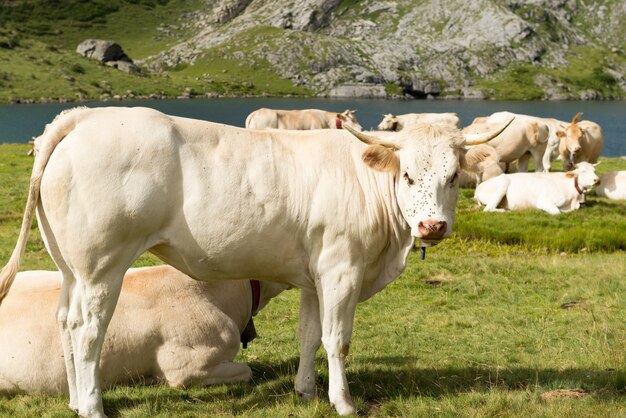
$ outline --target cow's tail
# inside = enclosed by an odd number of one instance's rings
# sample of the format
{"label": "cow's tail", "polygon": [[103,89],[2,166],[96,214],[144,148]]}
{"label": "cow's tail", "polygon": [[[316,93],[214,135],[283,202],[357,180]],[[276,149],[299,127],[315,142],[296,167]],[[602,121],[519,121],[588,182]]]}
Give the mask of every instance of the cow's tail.
{"label": "cow's tail", "polygon": [[252,122],[255,116],[256,112],[251,112],[247,117],[245,122],[245,126],[247,129],[251,129],[252,127]]}
{"label": "cow's tail", "polygon": [[46,166],[55,148],[65,136],[73,130],[77,123],[79,115],[83,112],[85,108],[67,110],[57,116],[51,124],[47,125],[43,133],[35,142],[36,154],[30,181],[29,190],[21,227],[16,245],[8,262],[0,272],[0,304],[7,295],[19,269],[21,260],[24,254],[29,232],[38,202],[42,177]]}

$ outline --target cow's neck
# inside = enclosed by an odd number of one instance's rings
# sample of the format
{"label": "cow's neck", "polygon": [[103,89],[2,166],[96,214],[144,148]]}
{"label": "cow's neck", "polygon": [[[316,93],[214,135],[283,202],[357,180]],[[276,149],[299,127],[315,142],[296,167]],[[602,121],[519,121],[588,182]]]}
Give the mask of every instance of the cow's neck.
{"label": "cow's neck", "polygon": [[360,300],[364,300],[372,296],[398,277],[405,269],[407,260],[414,243],[414,239],[411,235],[410,227],[402,215],[397,201],[398,175],[390,173],[383,176],[379,175],[370,181],[375,182],[381,206],[386,214],[386,225],[380,225],[386,231],[385,242],[376,260],[371,260],[370,267],[370,277],[366,277],[362,288]]}
{"label": "cow's neck", "polygon": [[578,176],[575,176],[574,179],[574,186],[579,195],[583,194],[584,192],[584,191],[579,185],[578,180]]}
{"label": "cow's neck", "polygon": [[343,127],[341,119],[337,117],[335,120],[336,128],[337,129],[343,129]]}

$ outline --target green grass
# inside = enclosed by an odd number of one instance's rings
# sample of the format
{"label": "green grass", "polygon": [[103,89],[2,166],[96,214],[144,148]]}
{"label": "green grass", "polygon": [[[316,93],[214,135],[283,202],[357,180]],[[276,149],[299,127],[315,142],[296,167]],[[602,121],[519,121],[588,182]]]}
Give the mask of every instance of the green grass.
{"label": "green grass", "polygon": [[591,89],[597,91],[606,99],[617,99],[623,97],[623,93],[614,77],[605,71],[608,62],[619,60],[618,55],[601,48],[593,48],[585,46],[572,47],[567,56],[568,64],[556,68],[540,67],[529,63],[513,65],[477,81],[476,87],[495,91],[491,98],[502,100],[542,100],[545,94],[544,88],[537,85],[536,80],[537,76],[542,75],[549,77],[556,85],[561,84],[567,90],[562,93],[570,93],[577,99],[580,92]]}
{"label": "green grass", "polygon": [[[579,230],[565,234],[582,222],[599,236],[611,233],[624,223],[623,202],[612,202],[591,197],[589,206],[569,214],[552,217],[537,211],[497,214],[469,211],[473,204],[470,190],[462,190],[454,237],[428,250],[425,262],[412,253],[405,273],[382,292],[358,306],[347,371],[350,387],[360,415],[376,417],[399,416],[457,416],[626,417],[626,303],[626,252],[612,248],[610,237],[588,251],[580,251]],[[323,350],[318,353],[317,380],[318,400],[301,402],[292,391],[298,360],[297,322],[298,314],[298,292],[286,291],[261,312],[255,322],[260,336],[235,359],[250,364],[255,375],[252,384],[183,389],[172,389],[161,386],[123,386],[104,393],[104,408],[111,417],[301,416],[324,417],[335,414],[327,399],[328,372]],[[0,261],[6,262],[17,237],[32,162],[25,145],[0,144]],[[71,417],[65,397],[19,395],[9,398],[0,396],[0,416]],[[54,268],[34,226],[22,269]],[[585,396],[543,399],[542,394],[559,389],[583,389]],[[597,171],[626,169],[624,159],[604,159]],[[523,234],[524,229],[541,226],[542,236],[557,237],[546,241]],[[158,264],[154,257],[143,256],[137,265]],[[492,231],[483,226],[498,223]]]}

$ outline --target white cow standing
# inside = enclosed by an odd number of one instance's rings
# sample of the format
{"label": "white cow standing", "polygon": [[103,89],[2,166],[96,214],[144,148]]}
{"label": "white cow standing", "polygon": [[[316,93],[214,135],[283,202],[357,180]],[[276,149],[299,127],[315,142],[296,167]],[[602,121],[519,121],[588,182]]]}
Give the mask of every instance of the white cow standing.
{"label": "white cow standing", "polygon": [[596,195],[609,198],[609,199],[622,200],[626,200],[626,171],[611,171],[601,175],[599,185],[596,186],[595,191]]}
{"label": "white cow standing", "polygon": [[302,130],[325,129],[342,129],[344,125],[348,125],[354,129],[361,131],[363,130],[356,118],[355,114],[356,110],[351,110],[347,109],[343,112],[339,113],[326,111],[317,109],[291,110],[281,110],[262,108],[251,112],[246,119],[245,126],[248,129],[279,129]]}
{"label": "white cow standing", "polygon": [[[515,118],[510,127],[501,135],[488,144],[495,148],[499,156],[500,162],[507,165],[517,161],[519,172],[527,172],[530,158],[532,157],[535,165],[535,172],[544,172],[543,159],[548,142],[549,132],[548,126],[541,118],[508,112],[496,112],[489,116],[476,118],[471,125],[464,128],[463,132],[468,134],[488,131],[505,121]],[[505,168],[505,172],[510,171]]]}
{"label": "white cow standing", "polygon": [[[249,280],[200,282],[189,277],[169,266],[130,269],[124,279],[118,304],[108,329],[101,356],[101,380],[104,387],[140,381],[145,382],[163,381],[173,387],[248,382],[253,375],[249,365],[232,363],[239,349],[241,336],[252,316],[267,304],[271,298],[286,288],[284,284],[259,281],[256,293]],[[61,273],[56,271],[31,271],[18,274],[12,288],[0,308],[0,392],[61,394],[69,391],[62,346],[55,317],[62,281]]]}
{"label": "white cow standing", "polygon": [[377,129],[384,131],[400,131],[411,127],[419,123],[423,123],[444,124],[452,127],[459,128],[461,127],[460,119],[456,113],[410,113],[399,115],[389,114],[385,114]]}
{"label": "white cow standing", "polygon": [[578,209],[584,200],[584,193],[599,182],[594,165],[584,162],[578,164],[575,170],[565,173],[523,173],[503,174],[481,183],[476,189],[475,197],[478,202],[485,205],[484,211],[503,211],[507,210],[540,209],[554,215]]}
{"label": "white cow standing", "polygon": [[64,276],[57,315],[68,376],[70,408],[87,417],[103,417],[99,363],[105,333],[119,297],[124,272],[146,250],[197,280],[256,278],[301,288],[300,338],[301,352],[295,390],[307,398],[315,395],[314,355],[322,342],[327,353],[329,372],[328,398],[340,415],[355,413],[344,370],[357,302],[369,298],[401,274],[416,237],[427,245],[435,244],[451,234],[458,191],[458,173],[473,150],[462,149],[465,144],[489,141],[508,125],[487,134],[464,137],[459,130],[439,125],[422,125],[398,134],[396,140],[387,142],[354,130],[266,131],[242,129],[220,124],[165,115],[150,108],[77,108],[58,115],[39,139],[22,227],[10,260],[0,274],[0,302],[6,295],[20,266],[35,208],[45,246]]}

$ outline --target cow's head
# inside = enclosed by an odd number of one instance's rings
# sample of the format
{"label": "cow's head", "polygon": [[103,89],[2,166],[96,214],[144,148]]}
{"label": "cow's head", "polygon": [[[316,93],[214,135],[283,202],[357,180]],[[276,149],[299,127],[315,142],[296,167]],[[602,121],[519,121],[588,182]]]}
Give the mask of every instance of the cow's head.
{"label": "cow's head", "polygon": [[433,245],[451,235],[459,184],[459,170],[476,163],[476,159],[481,158],[480,148],[472,147],[465,149],[464,145],[474,145],[487,142],[502,132],[514,119],[494,131],[480,134],[464,135],[458,129],[448,126],[432,124],[418,124],[407,130],[395,134],[393,140],[379,138],[373,135],[348,129],[354,136],[369,145],[363,152],[362,159],[369,166],[377,170],[392,172],[395,178],[395,188],[398,205],[403,217],[410,227],[412,236],[420,239],[423,245]]}
{"label": "cow's head", "polygon": [[357,120],[354,114],[357,110],[351,110],[347,109],[343,112],[337,114],[337,118],[341,121],[341,123],[344,128],[348,126],[358,131],[363,131],[362,127]]}
{"label": "cow's head", "polygon": [[379,125],[377,127],[378,130],[393,131],[397,130],[398,123],[398,119],[395,115],[391,114],[385,114],[384,116],[383,114],[383,119]]}
{"label": "cow's head", "polygon": [[582,112],[578,112],[573,118],[571,123],[566,127],[564,131],[557,131],[557,135],[565,142],[565,145],[570,155],[570,161],[573,165],[576,155],[581,149],[580,139],[583,133],[582,130],[578,124],[579,119],[582,115]]}
{"label": "cow's head", "polygon": [[578,187],[584,191],[588,191],[593,186],[599,184],[600,180],[595,171],[595,167],[600,163],[593,164],[586,162],[578,162],[573,171],[566,173],[567,176],[573,178],[577,178]]}

